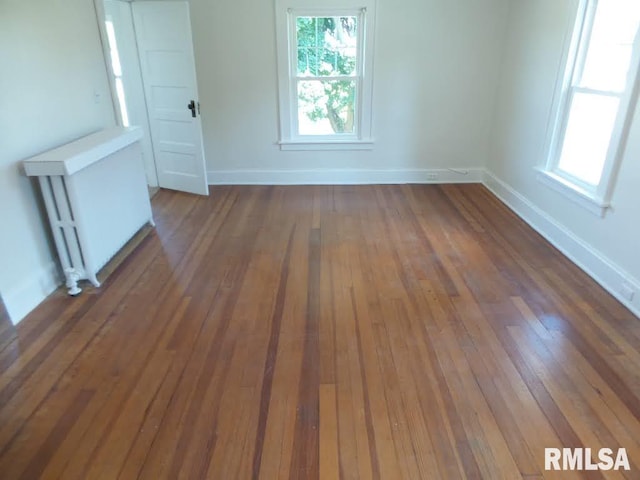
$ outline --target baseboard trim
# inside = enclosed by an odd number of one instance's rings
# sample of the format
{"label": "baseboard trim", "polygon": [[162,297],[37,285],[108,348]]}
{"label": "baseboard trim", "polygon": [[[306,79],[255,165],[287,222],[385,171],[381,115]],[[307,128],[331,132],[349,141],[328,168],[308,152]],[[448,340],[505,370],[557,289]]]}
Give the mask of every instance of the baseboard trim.
{"label": "baseboard trim", "polygon": [[[624,271],[621,267],[610,260],[597,250],[563,226],[545,212],[536,206],[512,187],[497,177],[491,172],[485,171],[483,184],[507,206],[597,282],[640,319],[640,281]],[[627,284],[637,292],[634,298],[630,301],[622,295],[621,290],[623,284]]]}
{"label": "baseboard trim", "polygon": [[208,172],[209,185],[346,185],[369,184],[398,184],[417,183],[421,184],[434,183],[482,183],[484,169],[478,168],[456,168],[454,169],[397,169],[367,170],[345,169],[291,170],[213,170]]}
{"label": "baseboard trim", "polygon": [[25,280],[3,292],[3,298],[8,315],[14,325],[18,324],[22,320],[48,296],[56,290],[61,283],[61,281],[57,266],[55,262],[51,262],[32,274]]}

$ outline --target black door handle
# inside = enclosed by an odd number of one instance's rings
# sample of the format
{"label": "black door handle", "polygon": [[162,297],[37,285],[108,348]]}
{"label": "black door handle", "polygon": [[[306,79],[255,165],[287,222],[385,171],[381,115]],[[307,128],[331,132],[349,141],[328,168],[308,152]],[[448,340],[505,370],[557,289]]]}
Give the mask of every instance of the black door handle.
{"label": "black door handle", "polygon": [[194,100],[193,101],[192,99],[188,105],[188,109],[191,110],[191,114],[194,119],[196,116],[196,104]]}

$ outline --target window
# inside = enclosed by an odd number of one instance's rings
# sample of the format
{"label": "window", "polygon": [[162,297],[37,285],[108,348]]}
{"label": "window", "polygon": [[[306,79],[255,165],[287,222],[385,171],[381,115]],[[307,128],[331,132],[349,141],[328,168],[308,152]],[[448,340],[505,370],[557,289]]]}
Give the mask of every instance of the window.
{"label": "window", "polygon": [[621,156],[630,119],[630,104],[634,101],[639,60],[638,43],[638,27],[640,23],[640,2],[636,0],[583,0],[580,5],[572,42],[569,51],[566,71],[564,76],[548,161],[543,177],[594,211],[601,213],[608,205],[616,168]]}
{"label": "window", "polygon": [[277,0],[278,56],[281,137],[280,144],[282,149],[356,149],[371,148],[371,75],[373,2],[366,0],[364,5],[356,5],[315,8],[306,6],[307,0]]}
{"label": "window", "polygon": [[112,70],[114,77],[114,81],[122,125],[128,128],[129,124],[129,120],[124,90],[124,86],[122,76],[122,68],[116,40],[116,36],[113,21],[108,18],[105,22],[107,36],[109,47]]}

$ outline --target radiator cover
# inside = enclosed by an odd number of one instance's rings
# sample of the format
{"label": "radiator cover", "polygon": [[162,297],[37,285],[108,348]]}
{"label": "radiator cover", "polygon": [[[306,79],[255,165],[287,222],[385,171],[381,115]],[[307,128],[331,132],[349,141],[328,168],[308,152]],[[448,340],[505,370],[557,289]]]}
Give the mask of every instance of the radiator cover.
{"label": "radiator cover", "polygon": [[26,175],[38,177],[47,211],[52,233],[70,294],[74,295],[80,292],[76,282],[86,279],[99,288],[97,273],[145,223],[153,223],[140,142],[142,131],[139,127],[117,127],[101,131],[24,161]]}

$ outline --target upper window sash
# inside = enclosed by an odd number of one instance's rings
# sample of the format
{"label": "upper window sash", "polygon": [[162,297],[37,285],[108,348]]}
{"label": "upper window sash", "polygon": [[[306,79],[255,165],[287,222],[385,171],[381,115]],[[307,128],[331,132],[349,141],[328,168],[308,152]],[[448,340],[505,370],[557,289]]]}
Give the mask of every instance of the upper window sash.
{"label": "upper window sash", "polygon": [[594,25],[597,8],[597,0],[588,0],[582,3],[585,4],[576,21],[576,31],[579,32],[575,37],[574,42],[578,42],[575,48],[575,58],[573,61],[572,71],[570,75],[567,75],[570,80],[570,86],[576,86],[580,85],[584,70],[585,62],[589,48],[590,40]]}
{"label": "upper window sash", "polygon": [[[289,47],[290,53],[290,62],[291,74],[296,77],[304,79],[351,79],[362,75],[362,70],[363,60],[362,53],[364,40],[365,20],[364,9],[335,9],[327,10],[289,9],[288,14],[289,38],[291,39]],[[297,23],[297,18],[344,18],[353,17],[357,19],[356,30],[357,32],[355,50],[356,49],[355,67],[352,73],[348,75],[301,75],[298,71],[298,53],[297,49],[299,46]]]}

